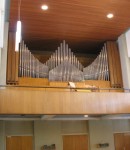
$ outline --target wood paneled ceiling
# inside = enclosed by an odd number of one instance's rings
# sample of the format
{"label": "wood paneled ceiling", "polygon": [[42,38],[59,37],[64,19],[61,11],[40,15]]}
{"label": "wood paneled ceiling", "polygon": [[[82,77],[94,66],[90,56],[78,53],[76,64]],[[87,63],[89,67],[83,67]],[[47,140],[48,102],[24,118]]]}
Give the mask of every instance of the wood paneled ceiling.
{"label": "wood paneled ceiling", "polygon": [[[56,50],[60,43],[64,40],[66,40],[73,52],[88,53],[95,53],[100,51],[103,42],[109,40],[116,40],[118,36],[127,30],[130,26],[130,0],[55,0],[22,0],[21,3],[20,17],[22,22],[22,36],[30,50],[52,51]],[[18,19],[18,4],[19,0],[11,0],[10,9],[10,31],[16,31],[16,22]],[[41,10],[41,5],[45,3],[49,6],[49,9],[46,11]],[[109,13],[114,13],[114,19],[107,19],[106,16]]]}

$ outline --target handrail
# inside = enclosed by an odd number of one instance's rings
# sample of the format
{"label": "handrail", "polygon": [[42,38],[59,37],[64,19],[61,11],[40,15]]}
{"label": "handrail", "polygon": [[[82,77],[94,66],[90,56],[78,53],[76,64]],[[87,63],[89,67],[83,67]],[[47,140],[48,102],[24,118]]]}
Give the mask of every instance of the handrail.
{"label": "handrail", "polygon": [[74,91],[83,90],[87,90],[85,91],[90,90],[93,92],[96,91],[96,92],[100,91],[98,92],[103,91],[104,91],[104,90],[109,92],[113,91],[117,91],[130,92],[130,89],[124,88],[94,88],[96,87],[92,88],[83,88],[79,87],[81,88],[77,87],[76,88],[66,87],[52,86],[30,86],[16,85],[0,85],[0,89],[3,88],[37,88],[42,89],[40,88],[53,89],[69,89]]}

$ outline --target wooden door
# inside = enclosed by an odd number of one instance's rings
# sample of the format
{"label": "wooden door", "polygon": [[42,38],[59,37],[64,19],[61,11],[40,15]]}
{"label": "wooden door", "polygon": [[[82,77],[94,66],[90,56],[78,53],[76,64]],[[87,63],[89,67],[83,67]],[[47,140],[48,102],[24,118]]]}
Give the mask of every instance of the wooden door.
{"label": "wooden door", "polygon": [[6,150],[33,150],[33,137],[31,136],[10,136],[6,138]]}
{"label": "wooden door", "polygon": [[115,146],[115,150],[130,150],[130,133],[118,133],[114,135]]}
{"label": "wooden door", "polygon": [[125,150],[130,150],[130,133],[124,133],[124,144],[125,146],[124,145]]}
{"label": "wooden door", "polygon": [[63,150],[88,150],[88,139],[87,135],[67,135],[63,136]]}
{"label": "wooden door", "polygon": [[124,134],[122,133],[116,133],[118,134],[114,134],[115,148],[115,150],[124,150]]}

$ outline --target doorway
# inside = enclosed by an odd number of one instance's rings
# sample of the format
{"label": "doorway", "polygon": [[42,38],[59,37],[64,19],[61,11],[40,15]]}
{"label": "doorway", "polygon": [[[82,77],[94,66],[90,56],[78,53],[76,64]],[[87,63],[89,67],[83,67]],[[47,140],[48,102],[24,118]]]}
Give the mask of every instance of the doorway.
{"label": "doorway", "polygon": [[64,135],[63,138],[63,150],[88,150],[88,136],[86,135]]}
{"label": "doorway", "polygon": [[7,136],[6,139],[6,150],[33,150],[33,137],[31,136]]}
{"label": "doorway", "polygon": [[130,133],[118,133],[114,134],[115,148],[115,150],[130,150]]}

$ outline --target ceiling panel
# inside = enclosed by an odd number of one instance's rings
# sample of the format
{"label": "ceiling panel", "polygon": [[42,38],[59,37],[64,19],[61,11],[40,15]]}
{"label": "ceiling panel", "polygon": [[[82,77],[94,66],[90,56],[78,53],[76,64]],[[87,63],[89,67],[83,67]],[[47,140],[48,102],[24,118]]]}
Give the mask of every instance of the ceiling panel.
{"label": "ceiling panel", "polygon": [[[97,53],[100,49],[104,41],[109,40],[116,40],[118,36],[129,28],[130,24],[129,9],[130,11],[130,1],[128,0],[118,1],[120,0],[85,0],[87,1],[81,0],[70,0],[72,1],[64,0],[21,0],[20,14],[20,18],[22,22],[22,36],[30,50],[53,51],[57,49],[57,45],[61,43],[64,40],[66,40],[72,50],[77,52],[84,53]],[[18,4],[19,0],[11,0],[10,15],[10,31],[16,31],[16,22],[18,19]],[[45,3],[49,6],[49,9],[46,11],[41,10],[41,5]],[[107,19],[106,16],[110,12],[114,14],[114,19]]]}

